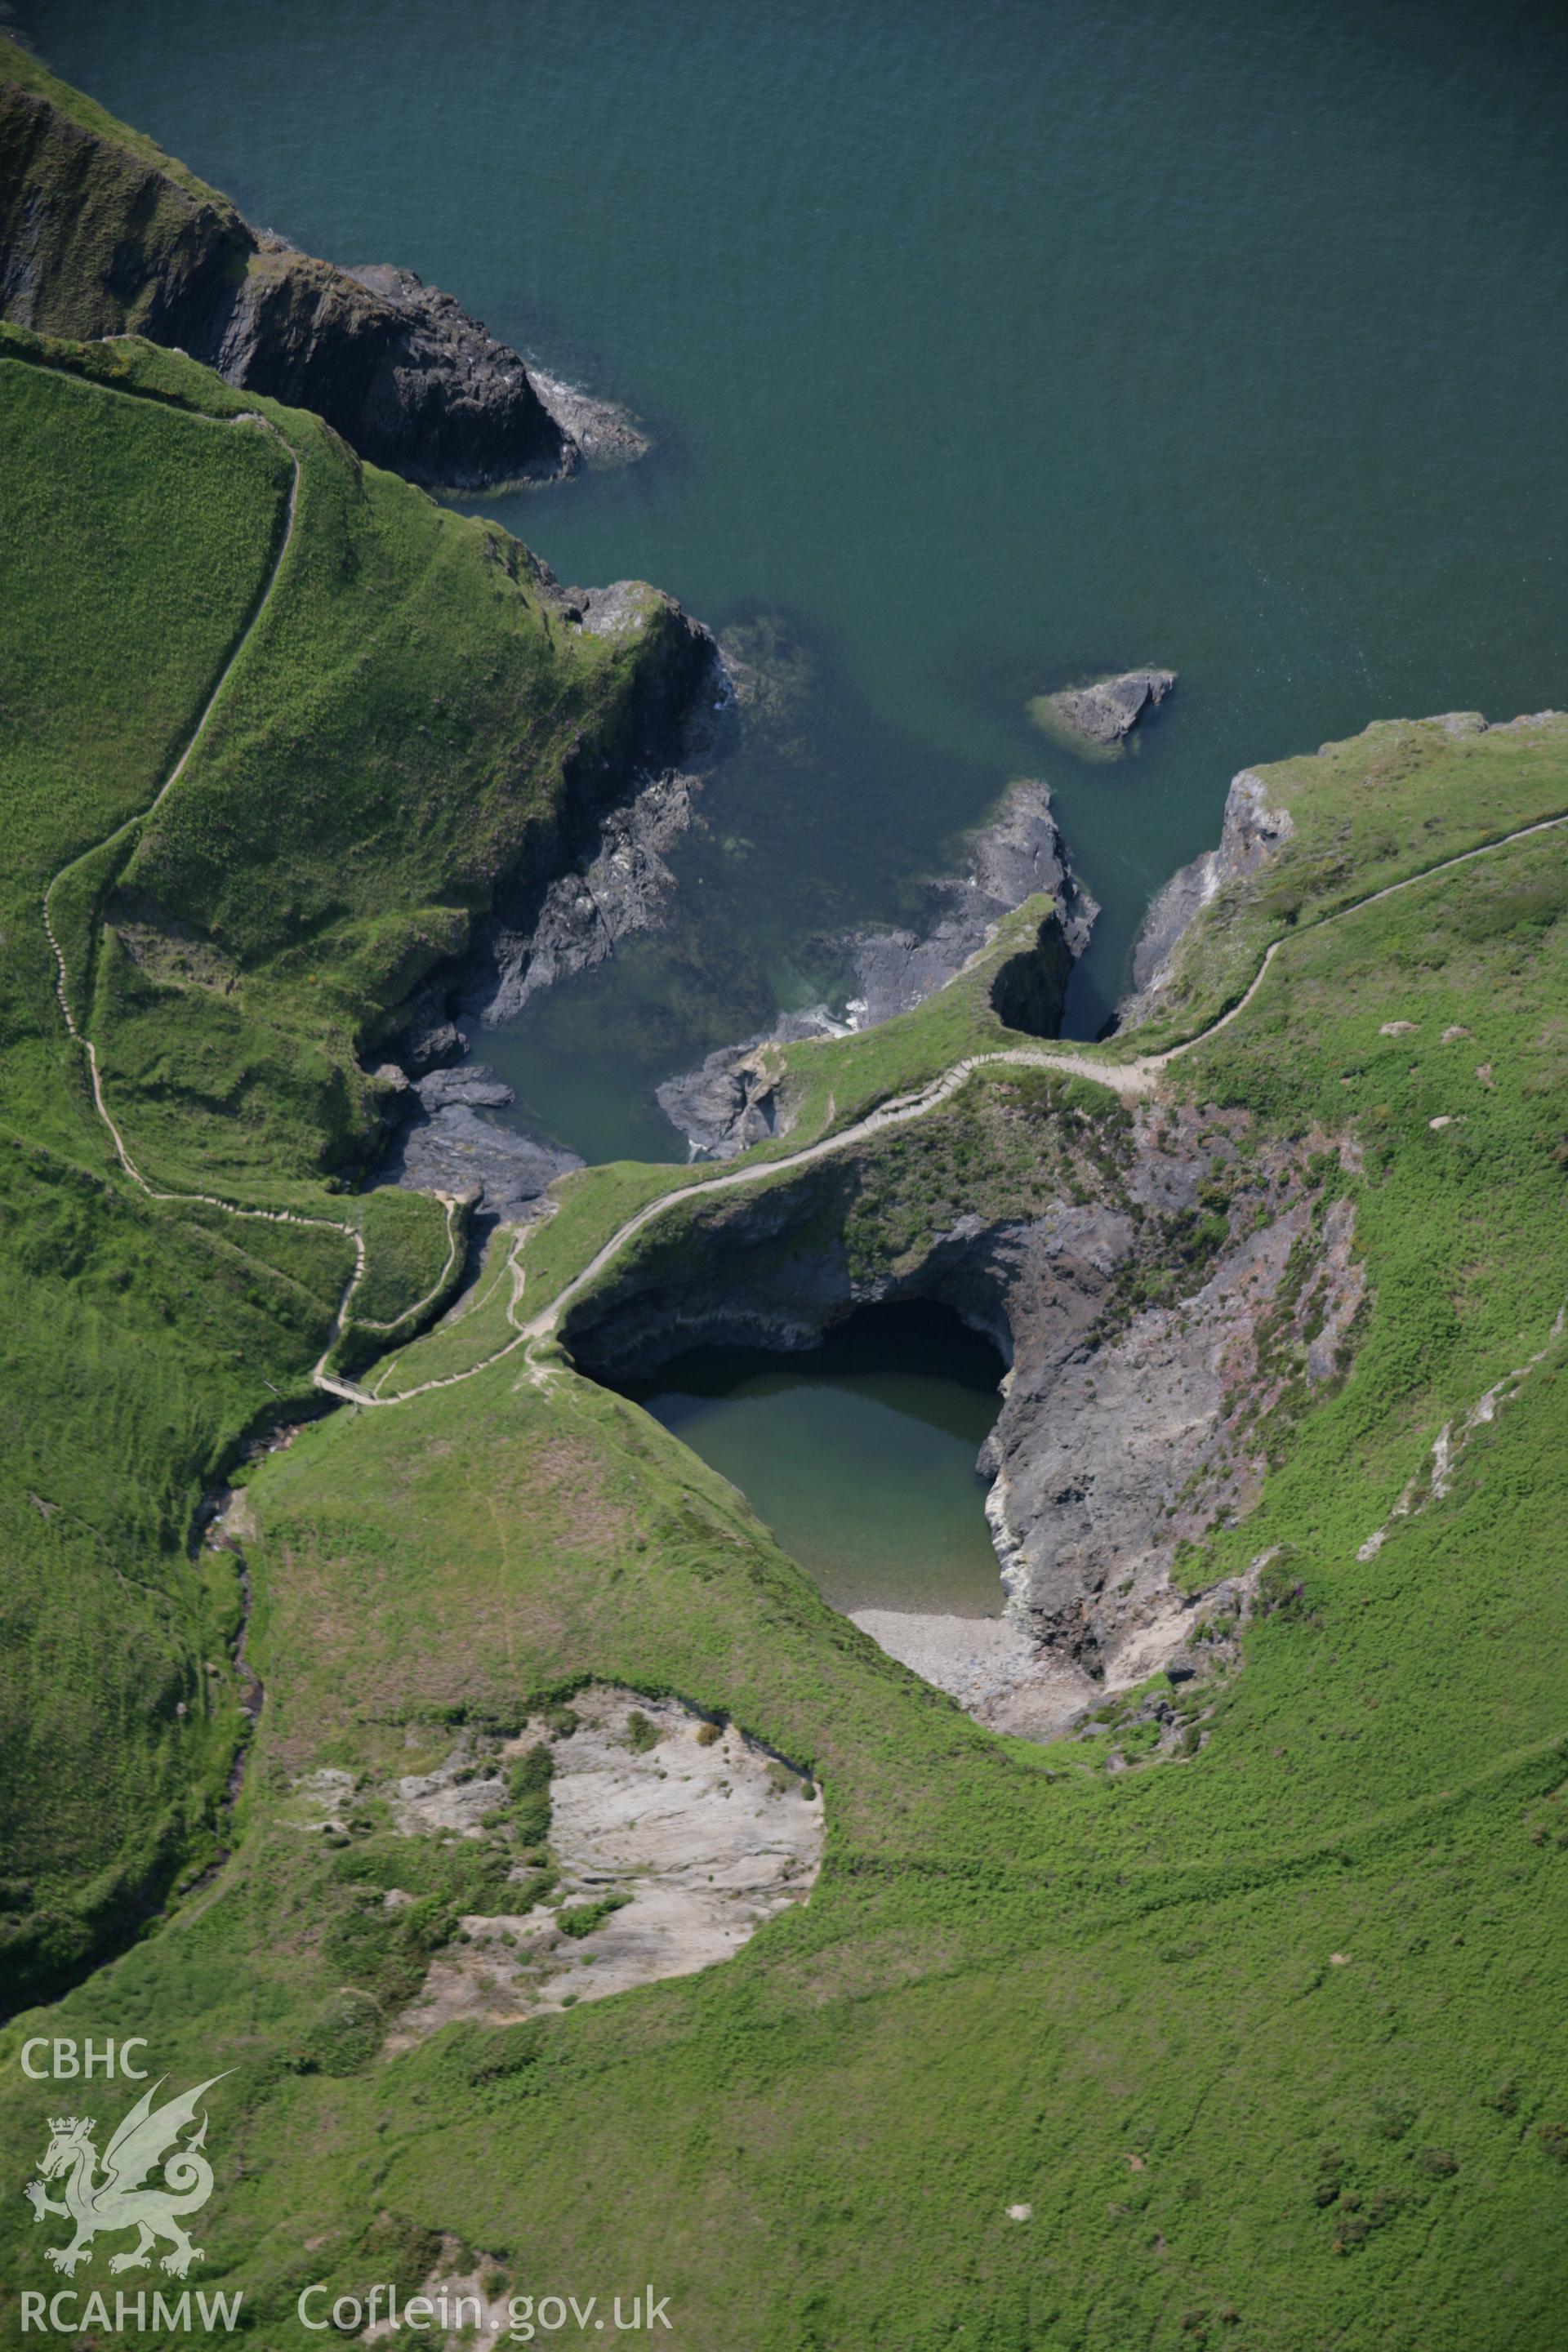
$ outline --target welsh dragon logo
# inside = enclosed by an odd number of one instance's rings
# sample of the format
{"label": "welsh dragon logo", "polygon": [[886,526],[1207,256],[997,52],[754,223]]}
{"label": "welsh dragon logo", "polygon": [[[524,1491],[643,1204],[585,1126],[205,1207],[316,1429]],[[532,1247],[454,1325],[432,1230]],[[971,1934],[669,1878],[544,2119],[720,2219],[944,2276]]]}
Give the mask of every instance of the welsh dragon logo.
{"label": "welsh dragon logo", "polygon": [[[140,2232],[134,2247],[110,2259],[110,2271],[119,2273],[147,2265],[158,2242],[166,2240],[172,2248],[160,2263],[164,2272],[182,2278],[204,2251],[192,2243],[181,2219],[200,2210],[215,2185],[211,2166],[203,2153],[208,2118],[182,2144],[180,2136],[195,2119],[200,2100],[220,2075],[153,2109],[153,2101],[165,2077],[152,2084],[118,2125],[103,2154],[100,2179],[93,2117],[50,2117],[50,2137],[35,2179],[23,2189],[38,2221],[51,2214],[72,2220],[76,2232],[68,2244],[46,2248],[47,2260],[68,2276],[90,2257],[95,2234],[134,2228]],[[45,2183],[64,2178],[64,2201],[50,2199]],[[146,2176],[162,2161],[163,2187],[143,2187]]]}

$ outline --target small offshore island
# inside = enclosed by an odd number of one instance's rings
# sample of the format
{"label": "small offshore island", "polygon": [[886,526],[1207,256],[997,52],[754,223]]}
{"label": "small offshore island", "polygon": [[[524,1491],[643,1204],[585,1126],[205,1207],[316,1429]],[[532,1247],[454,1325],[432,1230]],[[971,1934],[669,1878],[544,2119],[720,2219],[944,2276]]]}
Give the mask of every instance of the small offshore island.
{"label": "small offshore island", "polygon": [[[1093,1044],[1063,1040],[1064,1004],[1097,918],[1045,778],[1018,776],[910,918],[843,934],[847,1006],[782,1018],[666,1083],[690,1164],[601,1163],[489,1122],[511,1091],[468,1046],[482,1024],[678,915],[671,849],[743,709],[710,627],[647,583],[571,588],[501,526],[427,494],[637,454],[637,426],[538,373],[409,273],[310,260],[0,39],[1,776],[11,828],[0,958],[5,1560],[0,2048],[140,2035],[154,2072],[208,2095],[215,2183],[190,2275],[239,2291],[258,2343],[307,2345],[300,2292],[471,2293],[500,2341],[513,2296],[657,2286],[692,2347],[858,2352],[869,2346],[1534,2348],[1553,2340],[1568,2193],[1564,1400],[1568,1398],[1568,715],[1402,717],[1235,775],[1217,842],[1154,898],[1114,1024]],[[856,1315],[913,1306],[955,1314],[1006,1367],[980,1465],[998,1577],[994,1617],[830,1606],[739,1491],[635,1400],[694,1346],[809,1350]],[[0,2319],[19,2342],[26,2292],[101,2289],[43,2196],[0,2206]],[[1143,669],[1051,697],[1055,719],[1104,751],[1166,700],[1174,673]],[[10,2063],[0,2084],[14,2145],[40,2162],[70,2091]]]}

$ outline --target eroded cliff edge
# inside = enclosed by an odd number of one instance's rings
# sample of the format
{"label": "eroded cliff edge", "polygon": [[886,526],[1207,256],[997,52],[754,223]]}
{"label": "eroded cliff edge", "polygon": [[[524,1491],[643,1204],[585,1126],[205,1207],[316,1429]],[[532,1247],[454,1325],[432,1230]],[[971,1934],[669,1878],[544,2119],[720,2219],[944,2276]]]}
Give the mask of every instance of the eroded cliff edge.
{"label": "eroded cliff edge", "polygon": [[[1002,1639],[978,1644],[958,1633],[927,1671],[995,1727],[1048,1738],[1110,1690],[1129,1688],[1184,1657],[1204,1613],[1237,1617],[1247,1595],[1205,1589],[1200,1561],[1205,1537],[1256,1501],[1269,1454],[1294,1414],[1344,1377],[1363,1290],[1336,1144],[1322,1135],[1289,1144],[1262,1137],[1245,1114],[1147,1103],[1130,1108],[1060,1075],[1013,1070],[980,1076],[931,1118],[791,1179],[673,1218],[573,1311],[563,1337],[578,1369],[608,1381],[641,1378],[696,1341],[805,1349],[853,1307],[902,1298],[939,1301],[994,1339],[1008,1364],[1001,1415],[980,1459],[998,1563]],[[869,1628],[897,1650],[898,1627]]]}
{"label": "eroded cliff edge", "polygon": [[247,223],[226,198],[41,68],[14,43],[0,37],[0,315],[38,332],[86,341],[133,332],[184,351],[233,384],[320,414],[363,457],[427,486],[462,490],[570,473],[584,464],[637,457],[647,445],[626,412],[531,371],[516,351],[488,333],[451,296],[394,266],[337,267]]}
{"label": "eroded cliff edge", "polygon": [[[1556,920],[1561,888],[1510,882],[1515,843],[1544,853],[1563,825],[1562,715],[1541,711],[1489,726],[1478,712],[1374,723],[1360,735],[1234,780],[1221,844],[1173,881],[1145,939],[1143,1057],[1066,1069],[974,1068],[964,1087],[917,1120],[846,1143],[830,1160],[676,1213],[575,1304],[563,1335],[581,1369],[611,1381],[640,1377],[700,1339],[800,1349],[856,1307],[902,1297],[943,1303],[998,1342],[1009,1364],[998,1423],[981,1457],[1005,1611],[981,1633],[963,1620],[862,1613],[865,1630],[995,1727],[1047,1738],[1112,1693],[1144,1706],[1151,1677],[1203,1684],[1252,1606],[1295,1607],[1295,1570],[1276,1546],[1235,1541],[1303,1416],[1348,1378],[1373,1305],[1356,1220],[1365,1220],[1373,1152],[1386,1168],[1394,1079],[1366,1053],[1367,1039],[1388,1040],[1415,1078],[1411,972],[1461,971],[1457,947],[1518,934],[1516,972],[1529,967],[1531,927]],[[1178,1065],[1173,1055],[1226,1029],[1263,986],[1286,987],[1275,951],[1295,937],[1319,985],[1343,953],[1368,1024],[1331,1057],[1332,1092],[1298,1093],[1288,1070],[1259,1089],[1205,1059]],[[1494,1098],[1491,1059],[1467,1067],[1463,990],[1430,1029],[1441,1084],[1409,1112],[1421,1139],[1460,1138]],[[1448,877],[1477,898],[1405,960],[1426,885]],[[1484,1426],[1496,1394],[1489,1389],[1462,1426]],[[1252,1035],[1283,1029],[1278,995]],[[837,1046],[816,1047],[819,1087]],[[1112,1092],[1118,1066],[1139,1083]]]}

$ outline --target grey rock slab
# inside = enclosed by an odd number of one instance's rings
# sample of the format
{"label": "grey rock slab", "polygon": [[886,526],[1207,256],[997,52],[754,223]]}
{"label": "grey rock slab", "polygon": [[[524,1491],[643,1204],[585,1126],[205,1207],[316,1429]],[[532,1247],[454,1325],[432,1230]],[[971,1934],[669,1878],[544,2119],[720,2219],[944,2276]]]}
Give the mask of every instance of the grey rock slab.
{"label": "grey rock slab", "polygon": [[[503,1764],[548,1739],[552,1764],[549,1843],[567,1907],[623,1898],[587,1936],[577,1939],[560,1929],[558,1908],[542,1904],[521,1912],[467,1915],[461,1922],[468,1940],[437,1953],[422,1990],[388,2038],[389,2052],[405,2048],[458,2017],[500,2024],[700,1969],[728,1958],[778,1911],[808,1898],[822,1864],[826,1812],[821,1794],[734,1725],[714,1726],[677,1700],[650,1698],[616,1685],[590,1685],[571,1700],[577,1728],[563,1738],[535,1720],[498,1751]],[[397,1826],[408,1834],[447,1826],[463,1835],[490,1809],[474,1792],[496,1784],[475,1780],[456,1787],[451,1769],[420,1779],[416,1796],[394,1796]]]}
{"label": "grey rock slab", "polygon": [[494,1123],[466,1102],[446,1105],[405,1128],[384,1160],[379,1181],[412,1190],[459,1193],[480,1186],[487,1213],[507,1219],[536,1211],[555,1178],[584,1164],[576,1153]]}
{"label": "grey rock slab", "polygon": [[506,1108],[515,1101],[514,1090],[486,1064],[471,1064],[462,1067],[435,1069],[415,1082],[412,1089],[427,1113],[458,1104],[474,1108]]}
{"label": "grey rock slab", "polygon": [[1168,670],[1141,667],[1082,688],[1065,690],[1046,698],[1064,726],[1100,747],[1120,744],[1146,711],[1163,702],[1176,684],[1176,673]]}
{"label": "grey rock slab", "polygon": [[626,805],[612,810],[604,817],[596,850],[585,866],[549,882],[532,924],[525,930],[499,927],[493,939],[494,977],[479,1008],[486,1026],[512,1018],[535,995],[560,981],[603,963],[622,940],[660,928],[668,918],[677,884],[665,855],[692,821],[696,778],[676,771],[650,780]]}

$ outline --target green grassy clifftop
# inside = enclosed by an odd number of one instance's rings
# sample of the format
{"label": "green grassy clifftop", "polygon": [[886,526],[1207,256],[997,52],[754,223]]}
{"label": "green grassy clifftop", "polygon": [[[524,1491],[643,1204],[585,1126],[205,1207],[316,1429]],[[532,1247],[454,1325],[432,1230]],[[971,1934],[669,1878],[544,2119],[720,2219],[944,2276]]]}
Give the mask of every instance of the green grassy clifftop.
{"label": "green grassy clifftop", "polygon": [[[618,635],[594,635],[563,624],[527,550],[356,459],[318,419],[243,399],[195,363],[136,340],[79,348],[0,328],[0,417],[9,459],[0,487],[0,705],[6,714],[0,784],[9,846],[0,918],[0,1282],[5,1289],[0,1515],[5,1549],[0,1753],[8,1829],[0,1946],[12,1994],[133,1928],[141,1904],[208,1845],[238,1723],[233,1565],[187,1549],[197,1497],[247,1430],[308,1386],[353,1258],[348,1236],[151,1202],[120,1171],[61,1013],[42,905],[48,884],[71,1004],[135,1160],[156,1184],[345,1220],[366,1236],[370,1312],[395,1317],[437,1280],[447,1243],[434,1202],[338,1192],[377,1142],[376,1091],[361,1066],[411,986],[464,940],[507,874],[542,865],[678,720],[706,645],[666,598],[638,591]],[[150,821],[141,823],[235,655],[235,667],[179,782]]]}
{"label": "green grassy clifftop", "polygon": [[[1343,1387],[1288,1429],[1252,1514],[1217,1538],[1211,1574],[1275,1546],[1289,1563],[1184,1756],[1147,1764],[1128,1730],[1042,1749],[991,1737],[834,1615],[730,1489],[630,1406],[564,1370],[542,1385],[510,1360],[402,1407],[340,1414],[257,1470],[245,1495],[256,1654],[268,1684],[239,1854],[215,1891],[58,2011],[66,2030],[153,2032],[162,2064],[237,2069],[247,2179],[214,2200],[206,2242],[278,2344],[305,2343],[294,2300],[305,2277],[363,2284],[392,2217],[427,2264],[442,2232],[482,2252],[510,2290],[653,2276],[689,2343],[759,2348],[973,2341],[1098,2352],[1213,2345],[1546,2350],[1556,2329],[1556,2243],[1568,2216],[1568,2088],[1560,2040],[1568,1882],[1561,1338],[1568,927],[1561,835],[1545,834],[1290,939],[1239,1020],[1168,1073],[1170,1096],[1314,1151],[1353,1211],[1371,1318]],[[387,1822],[384,1790],[461,1721],[499,1724],[587,1675],[686,1696],[812,1767],[828,1805],[829,1855],[808,1909],[786,1913],[727,1965],[502,2033],[468,2022],[391,2060],[376,2045],[426,1963],[395,1944],[378,1893],[416,1863]],[[1424,761],[1435,855],[1568,793],[1568,760],[1552,730],[1499,734],[1482,804],[1457,749]],[[1381,838],[1376,736],[1313,767],[1296,805]],[[324,1766],[353,1776],[361,1815],[338,1847],[300,1833],[298,1777]],[[890,1073],[952,1047],[956,994],[879,1032]],[[932,1129],[929,1196],[946,1201],[967,1163],[961,1094]],[[897,1190],[912,1215],[923,1198],[919,1124],[898,1130]],[[854,1039],[816,1050],[851,1097],[875,1079]],[[404,1350],[399,1384],[458,1360],[450,1330]],[[17,2087],[7,2111],[23,2136],[40,2128],[47,2086]],[[1079,1117],[1082,1090],[1041,1088],[1032,1117]],[[573,1179],[574,1200],[601,1188],[626,1211],[624,1171]],[[1429,1474],[1442,1427],[1458,1435],[1445,1480]],[[567,1217],[534,1237],[559,1254]]]}
{"label": "green grassy clifftop", "polygon": [[[1184,1032],[1263,981],[1231,1024],[1150,1078],[1152,1108],[1221,1114],[1244,1157],[1289,1147],[1348,1213],[1369,1309],[1345,1377],[1279,1426],[1256,1499],[1214,1524],[1196,1581],[1271,1561],[1261,1606],[1180,1748],[1160,1759],[1114,1708],[1089,1737],[1040,1747],[991,1736],[828,1609],[736,1494],[642,1413],[565,1367],[509,1355],[500,1270],[471,1318],[401,1342],[394,1389],[481,1367],[404,1403],[340,1409],[242,1470],[251,1661],[268,1687],[237,1809],[222,1793],[242,1720],[237,1560],[192,1541],[197,1498],[248,1432],[303,1398],[353,1259],[353,1235],[148,1199],[121,1171],[59,1009],[41,903],[51,877],[70,997],[135,1156],[161,1181],[344,1220],[365,1240],[387,1317],[437,1285],[447,1233],[433,1205],[333,1191],[369,1147],[375,1105],[359,1065],[434,959],[461,944],[509,866],[539,856],[674,708],[700,646],[649,590],[610,639],[573,630],[524,550],[356,460],[315,420],[247,399],[144,341],[73,348],[12,332],[0,345],[4,559],[0,1129],[0,1785],[8,1827],[0,1951],[13,1999],[112,1966],[0,2032],[7,2143],[37,2152],[59,2092],[10,2064],[26,2033],[145,2034],[159,2071],[225,2083],[203,2281],[235,2290],[265,2342],[304,2347],[300,2285],[419,2287],[448,2241],[516,2293],[605,2293],[653,2278],[684,2343],[768,2352],[984,2345],[1054,2352],[1550,2350],[1568,2210],[1568,1718],[1563,1710],[1568,895],[1561,830],[1424,869],[1568,807],[1568,726],[1390,725],[1259,776],[1296,824],[1289,856],[1244,878],[1184,950]],[[723,1965],[502,2030],[472,2019],[386,2055],[433,1953],[463,1954],[464,1916],[517,1901],[507,1840],[405,1836],[392,1795],[464,1729],[499,1735],[589,1677],[687,1698],[813,1771],[829,1843],[816,1888]],[[867,1262],[980,1205],[1031,1204],[1097,1115],[1089,1083],[1021,1088],[1004,1161],[978,1080],[932,1119],[863,1140]],[[800,1140],[1001,1044],[985,968],[868,1036],[788,1048]],[[531,1311],[642,1202],[691,1171],[584,1171],[518,1257]],[[17,2197],[0,2207],[5,2331],[20,2341],[17,2288],[57,2284]],[[326,1769],[353,1793],[331,1835],[308,1831],[304,1778]],[[161,807],[147,811],[231,660],[209,724]],[[705,1221],[686,1213],[673,1240],[696,1258]]]}

